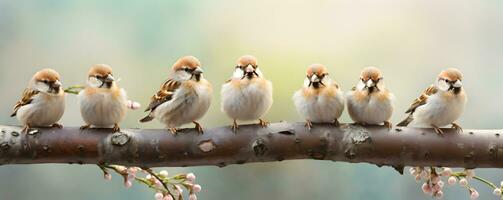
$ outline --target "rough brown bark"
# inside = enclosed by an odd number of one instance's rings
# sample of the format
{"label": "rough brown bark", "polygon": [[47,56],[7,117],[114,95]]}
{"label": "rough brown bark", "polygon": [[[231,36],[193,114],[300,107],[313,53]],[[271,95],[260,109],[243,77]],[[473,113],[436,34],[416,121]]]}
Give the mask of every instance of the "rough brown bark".
{"label": "rough brown bark", "polygon": [[21,133],[19,127],[9,126],[0,126],[0,164],[70,163],[89,164],[103,163],[147,167],[172,166],[190,166],[213,165],[223,167],[227,165],[300,159],[329,160],[356,163],[364,162],[384,166],[391,166],[400,171],[406,166],[432,166],[478,168],[503,168],[503,141],[500,130],[465,130],[462,134],[446,128],[444,135],[438,135],[432,129],[405,128],[401,127],[390,130],[380,126],[361,126],[344,124],[338,128],[328,124],[315,124],[313,129],[309,130],[305,128],[303,123],[271,123],[266,129],[256,125],[242,125],[235,134],[229,127],[207,128],[202,136],[193,129],[183,129],[175,136],[164,130],[125,129],[120,133],[112,134],[109,129],[98,129],[80,130],[76,128],[46,128],[33,130],[28,134]]}

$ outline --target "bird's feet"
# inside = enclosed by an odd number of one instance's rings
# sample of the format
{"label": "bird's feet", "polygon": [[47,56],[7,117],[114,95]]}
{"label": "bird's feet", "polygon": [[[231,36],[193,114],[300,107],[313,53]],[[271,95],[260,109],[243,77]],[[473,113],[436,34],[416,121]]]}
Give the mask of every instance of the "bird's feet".
{"label": "bird's feet", "polygon": [[54,123],[51,127],[54,128],[58,128],[59,129],[63,128],[63,125],[62,125],[58,123]]}
{"label": "bird's feet", "polygon": [[384,121],[383,123],[385,124],[383,125],[389,129],[387,130],[391,130],[393,128],[393,124],[392,123],[388,121]]}
{"label": "bird's feet", "polygon": [[195,129],[201,134],[203,134],[203,128],[200,123],[199,123],[195,121],[192,122],[195,124]]}
{"label": "bird's feet", "polygon": [[176,135],[177,135],[178,130],[176,129],[178,128],[168,128],[168,130],[169,130],[171,134]]}
{"label": "bird's feet", "polygon": [[29,125],[25,125],[21,131],[23,133],[28,134],[31,128]]}
{"label": "bird's feet", "polygon": [[455,123],[451,123],[452,127],[453,128],[459,133],[463,132],[463,130],[461,126],[459,124]]}
{"label": "bird's feet", "polygon": [[121,132],[121,130],[118,124],[117,123],[113,125],[115,126],[112,128],[113,133],[120,132]]}
{"label": "bird's feet", "polygon": [[87,124],[82,126],[81,125],[80,130],[82,130],[89,129],[91,126],[91,124]]}
{"label": "bird's feet", "polygon": [[311,130],[311,129],[313,126],[312,122],[310,120],[306,120],[306,122],[304,126],[309,130]]}
{"label": "bird's feet", "polygon": [[236,120],[234,120],[232,126],[231,124],[231,129],[232,129],[234,133],[236,133],[238,128],[239,128],[239,125],[238,125]]}
{"label": "bird's feet", "polygon": [[336,127],[340,127],[340,123],[338,119],[335,119],[334,122],[334,126]]}
{"label": "bird's feet", "polygon": [[258,124],[262,127],[267,127],[270,123],[264,120],[260,119],[259,118],[259,123]]}
{"label": "bird's feet", "polygon": [[444,135],[444,133],[441,128],[440,128],[437,126],[432,124],[431,126],[432,126],[436,133],[440,135]]}

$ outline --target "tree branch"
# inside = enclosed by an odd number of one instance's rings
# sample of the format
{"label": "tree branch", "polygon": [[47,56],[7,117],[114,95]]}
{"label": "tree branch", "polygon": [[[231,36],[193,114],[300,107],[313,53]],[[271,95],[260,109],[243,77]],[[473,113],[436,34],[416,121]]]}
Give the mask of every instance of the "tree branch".
{"label": "tree branch", "polygon": [[85,164],[97,164],[102,163],[146,167],[161,167],[214,165],[222,167],[232,164],[242,164],[256,162],[266,162],[299,159],[307,159],[328,160],[355,163],[365,162],[382,166],[392,166],[400,172],[404,166],[433,166],[475,168],[503,168],[503,147],[502,130],[465,130],[462,134],[446,128],[444,135],[439,135],[430,129],[408,128],[401,127],[390,130],[380,126],[370,126],[366,127],[344,124],[338,128],[328,124],[315,124],[313,129],[309,130],[305,128],[303,123],[272,123],[268,128],[262,128],[257,125],[242,125],[235,134],[229,127],[209,128],[202,136],[193,129],[183,129],[175,136],[165,130],[126,129],[119,133],[112,134],[110,129],[97,129],[81,130],[77,128],[45,128],[33,130],[28,134],[21,133],[21,128],[12,126],[0,126],[0,164],[72,163]]}

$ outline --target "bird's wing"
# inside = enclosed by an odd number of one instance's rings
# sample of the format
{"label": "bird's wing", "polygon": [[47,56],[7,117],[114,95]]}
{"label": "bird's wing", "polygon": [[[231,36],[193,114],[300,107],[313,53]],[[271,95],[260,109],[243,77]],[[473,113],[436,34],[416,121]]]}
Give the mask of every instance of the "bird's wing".
{"label": "bird's wing", "polygon": [[175,80],[171,79],[168,80],[162,84],[160,89],[151,99],[151,101],[145,111],[151,111],[155,110],[155,108],[164,103],[172,99],[174,93],[176,89],[180,88],[181,83]]}
{"label": "bird's wing", "polygon": [[39,91],[33,90],[28,88],[23,91],[22,98],[18,101],[16,103],[13,109],[13,114],[12,112],[11,117],[13,117],[17,115],[17,112],[22,106],[30,104],[33,100],[33,97],[39,93]]}
{"label": "bird's wing", "polygon": [[406,113],[410,113],[412,114],[418,107],[423,105],[427,103],[427,101],[428,97],[436,93],[437,92],[437,88],[436,87],[432,85],[433,86],[428,87],[418,98],[414,100],[410,107],[406,112]]}

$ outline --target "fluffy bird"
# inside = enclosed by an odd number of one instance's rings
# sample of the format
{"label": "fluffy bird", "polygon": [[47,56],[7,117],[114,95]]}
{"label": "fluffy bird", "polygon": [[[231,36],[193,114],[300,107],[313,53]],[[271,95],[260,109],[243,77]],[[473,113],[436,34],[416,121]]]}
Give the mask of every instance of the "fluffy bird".
{"label": "fluffy bird", "polygon": [[112,69],[109,65],[101,64],[97,64],[92,66],[88,73],[87,87],[78,94],[78,99],[79,101],[81,114],[83,119],[86,124],[80,127],[82,129],[86,129],[92,127],[90,126],[101,128],[113,128],[113,132],[119,132],[120,130],[119,123],[124,119],[127,108],[127,95],[125,89],[119,88],[112,73]]}
{"label": "fluffy bird", "polygon": [[172,72],[169,79],[162,84],[160,90],[152,97],[149,105],[145,111],[150,113],[147,116],[140,120],[140,122],[147,122],[156,118],[168,128],[173,134],[177,134],[177,127],[191,122],[195,124],[195,128],[201,133],[203,133],[203,127],[196,120],[202,118],[209,108],[211,103],[212,95],[212,86],[203,76],[203,70],[200,62],[195,56],[186,56],[177,60],[172,67]]}
{"label": "fluffy bird", "polygon": [[238,128],[237,120],[259,120],[259,125],[266,128],[268,122],[260,118],[270,109],[273,102],[272,93],[272,83],[268,80],[266,80],[258,67],[256,58],[254,56],[246,55],[239,58],[233,74],[230,80],[229,80],[222,86],[221,95],[222,100],[221,109],[225,113],[233,120],[232,128],[235,133]]}
{"label": "fluffy bird", "polygon": [[293,100],[299,114],[306,119],[306,128],[311,129],[313,125],[312,123],[333,123],[337,126],[339,126],[338,118],[341,116],[345,106],[345,102],[344,95],[338,84],[329,78],[327,68],[320,64],[313,64],[308,67],[307,72],[307,76],[304,82],[303,88],[294,93]]}
{"label": "fluffy bird", "polygon": [[424,91],[421,96],[417,98],[406,112],[410,115],[397,126],[406,126],[410,124],[419,127],[433,127],[438,134],[443,134],[443,131],[439,128],[450,125],[458,131],[462,131],[462,127],[455,122],[461,115],[463,113],[467,99],[462,82],[463,76],[459,69],[451,68],[441,72],[438,77],[434,85],[431,86]]}
{"label": "fluffy bird", "polygon": [[60,81],[60,75],[55,71],[51,69],[44,69],[34,74],[34,75],[29,82],[28,86],[24,91],[20,100],[15,104],[13,114],[12,112],[11,117],[16,117],[21,123],[23,127],[23,132],[27,133],[31,127],[45,127],[50,126],[60,128],[63,126],[57,123],[63,115],[65,110],[65,94],[62,89],[62,85]]}
{"label": "fluffy bird", "polygon": [[392,115],[394,109],[393,105],[394,95],[385,88],[382,72],[376,67],[366,67],[361,74],[360,79],[355,87],[346,95],[348,111],[350,116],[355,123],[366,125],[376,125],[383,124],[390,129],[393,125],[389,121]]}

